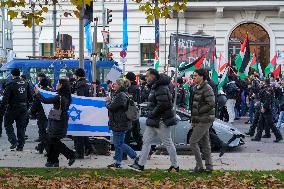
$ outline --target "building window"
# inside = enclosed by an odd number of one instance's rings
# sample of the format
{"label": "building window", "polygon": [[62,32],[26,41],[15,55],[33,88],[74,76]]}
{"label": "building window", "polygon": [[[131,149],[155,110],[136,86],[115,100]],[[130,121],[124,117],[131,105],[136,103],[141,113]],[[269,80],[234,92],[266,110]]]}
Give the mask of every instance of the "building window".
{"label": "building window", "polygon": [[41,46],[42,52],[41,50],[41,55],[44,56],[53,56],[53,44],[51,43],[42,43]]}
{"label": "building window", "polygon": [[153,43],[140,43],[141,55],[141,65],[146,65],[150,66],[154,64],[155,54],[154,56],[155,50],[155,44]]}

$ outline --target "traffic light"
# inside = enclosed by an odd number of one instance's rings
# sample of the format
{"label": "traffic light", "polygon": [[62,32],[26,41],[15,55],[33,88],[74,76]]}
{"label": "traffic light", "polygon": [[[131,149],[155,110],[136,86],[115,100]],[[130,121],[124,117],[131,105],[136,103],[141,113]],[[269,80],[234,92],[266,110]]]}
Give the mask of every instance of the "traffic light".
{"label": "traffic light", "polygon": [[108,9],[107,10],[107,23],[108,25],[111,21],[112,23],[112,10]]}

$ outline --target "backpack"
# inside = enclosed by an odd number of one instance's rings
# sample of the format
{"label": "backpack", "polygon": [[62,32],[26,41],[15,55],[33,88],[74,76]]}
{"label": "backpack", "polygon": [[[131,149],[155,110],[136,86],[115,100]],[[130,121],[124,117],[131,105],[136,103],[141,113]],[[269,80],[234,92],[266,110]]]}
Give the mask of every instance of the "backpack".
{"label": "backpack", "polygon": [[125,113],[126,113],[127,118],[131,121],[134,121],[139,119],[140,117],[140,113],[139,108],[136,103],[132,99],[128,97],[128,107]]}

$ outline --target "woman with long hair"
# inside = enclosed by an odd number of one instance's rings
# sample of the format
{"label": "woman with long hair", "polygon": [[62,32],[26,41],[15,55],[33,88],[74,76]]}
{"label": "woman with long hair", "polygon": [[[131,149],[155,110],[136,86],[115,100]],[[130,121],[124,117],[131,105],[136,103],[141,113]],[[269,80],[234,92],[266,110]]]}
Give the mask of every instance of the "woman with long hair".
{"label": "woman with long hair", "polygon": [[60,79],[56,87],[57,95],[52,97],[46,98],[42,96],[39,92],[37,88],[35,88],[35,92],[42,103],[49,104],[53,104],[53,110],[61,110],[61,114],[59,120],[53,118],[49,116],[48,121],[48,128],[47,130],[48,136],[47,147],[48,145],[47,160],[46,167],[59,167],[59,154],[63,154],[69,161],[69,167],[75,162],[75,156],[74,152],[70,149],[63,143],[62,144],[61,139],[65,137],[67,133],[68,121],[68,114],[67,112],[69,108],[71,101],[71,90],[69,81],[66,79]]}

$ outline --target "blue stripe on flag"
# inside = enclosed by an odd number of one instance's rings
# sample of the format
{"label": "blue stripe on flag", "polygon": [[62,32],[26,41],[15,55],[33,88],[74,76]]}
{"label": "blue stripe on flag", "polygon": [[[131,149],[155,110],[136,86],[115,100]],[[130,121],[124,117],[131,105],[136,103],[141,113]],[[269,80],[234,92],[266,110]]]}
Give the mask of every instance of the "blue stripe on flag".
{"label": "blue stripe on flag", "polygon": [[[84,106],[93,106],[98,108],[102,108],[106,106],[106,101],[97,100],[91,99],[82,99],[74,97],[72,97],[71,105],[72,104]],[[44,98],[49,98],[54,96],[54,94],[47,93],[41,92],[41,94],[42,94]]]}
{"label": "blue stripe on flag", "polygon": [[109,126],[93,126],[89,125],[75,124],[68,124],[68,131],[83,131],[98,132],[110,132]]}

